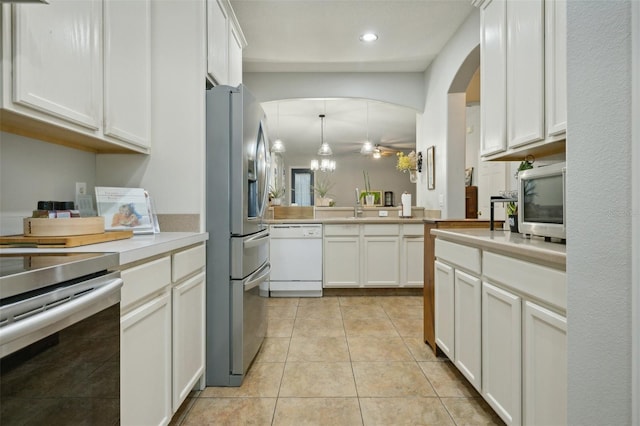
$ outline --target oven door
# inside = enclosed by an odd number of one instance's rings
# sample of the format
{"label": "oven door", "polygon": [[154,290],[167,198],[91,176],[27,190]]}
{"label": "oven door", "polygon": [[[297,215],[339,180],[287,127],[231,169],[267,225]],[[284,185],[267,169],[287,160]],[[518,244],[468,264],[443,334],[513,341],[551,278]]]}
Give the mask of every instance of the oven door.
{"label": "oven door", "polygon": [[0,424],[118,424],[120,417],[120,289],[123,283],[117,272],[66,286],[56,286],[54,290],[19,300],[11,300],[0,308],[0,397],[2,404],[0,411]]}

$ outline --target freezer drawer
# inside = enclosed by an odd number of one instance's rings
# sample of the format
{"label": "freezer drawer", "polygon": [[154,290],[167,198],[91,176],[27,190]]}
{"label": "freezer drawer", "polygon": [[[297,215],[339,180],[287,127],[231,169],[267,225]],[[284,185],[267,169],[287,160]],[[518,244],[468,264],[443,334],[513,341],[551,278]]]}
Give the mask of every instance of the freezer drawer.
{"label": "freezer drawer", "polygon": [[231,237],[231,279],[243,279],[258,269],[269,260],[269,234],[268,229],[257,233],[242,237]]}

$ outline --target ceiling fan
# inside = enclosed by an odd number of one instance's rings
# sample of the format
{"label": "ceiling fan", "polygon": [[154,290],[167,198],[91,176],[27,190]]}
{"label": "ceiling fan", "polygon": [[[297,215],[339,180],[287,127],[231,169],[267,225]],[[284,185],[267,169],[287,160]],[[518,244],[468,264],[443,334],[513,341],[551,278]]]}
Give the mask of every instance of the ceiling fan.
{"label": "ceiling fan", "polygon": [[401,150],[395,148],[378,144],[372,144],[365,141],[360,150],[361,155],[370,155],[376,158],[384,157],[394,155]]}

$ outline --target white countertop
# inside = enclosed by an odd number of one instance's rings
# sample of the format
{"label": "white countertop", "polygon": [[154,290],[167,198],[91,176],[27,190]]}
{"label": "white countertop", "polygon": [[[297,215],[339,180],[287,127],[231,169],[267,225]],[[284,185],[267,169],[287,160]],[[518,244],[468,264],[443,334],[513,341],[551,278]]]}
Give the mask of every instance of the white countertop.
{"label": "white countertop", "polygon": [[156,234],[134,235],[132,238],[82,246],[70,248],[1,248],[0,253],[15,254],[40,253],[78,253],[97,252],[101,253],[114,252],[119,253],[119,264],[122,265],[137,261],[191,245],[203,242],[208,239],[208,233],[178,232],[163,232]]}
{"label": "white countertop", "polygon": [[509,256],[544,264],[561,269],[566,269],[566,245],[561,243],[545,242],[543,238],[538,237],[524,238],[522,234],[501,230],[490,231],[489,229],[461,229],[434,229],[430,232],[438,238],[458,243],[470,245],[484,249],[505,254]]}

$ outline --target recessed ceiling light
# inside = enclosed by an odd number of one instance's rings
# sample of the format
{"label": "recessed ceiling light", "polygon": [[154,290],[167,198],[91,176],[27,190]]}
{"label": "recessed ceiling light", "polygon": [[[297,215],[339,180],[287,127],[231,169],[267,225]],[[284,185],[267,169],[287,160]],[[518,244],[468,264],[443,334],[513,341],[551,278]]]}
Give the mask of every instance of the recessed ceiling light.
{"label": "recessed ceiling light", "polygon": [[365,33],[360,36],[360,40],[366,42],[372,42],[377,40],[378,38],[378,36],[374,33]]}

